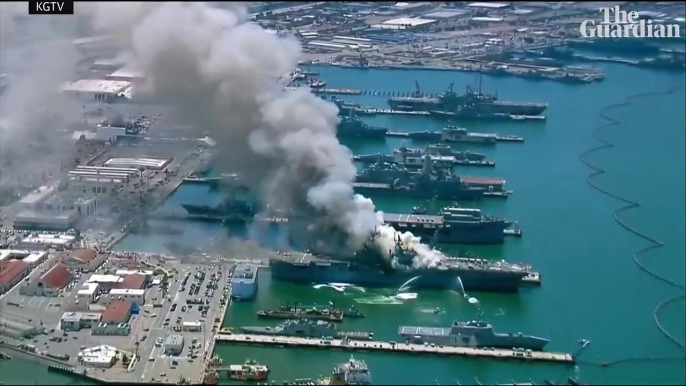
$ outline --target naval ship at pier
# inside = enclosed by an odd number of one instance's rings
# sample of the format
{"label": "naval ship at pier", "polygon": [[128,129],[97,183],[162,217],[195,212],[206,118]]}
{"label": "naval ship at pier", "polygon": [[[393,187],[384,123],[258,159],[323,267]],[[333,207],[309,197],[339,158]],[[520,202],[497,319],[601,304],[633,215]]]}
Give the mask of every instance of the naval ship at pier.
{"label": "naval ship at pier", "polygon": [[459,95],[453,91],[454,83],[450,83],[446,92],[434,97],[423,96],[419,84],[415,80],[415,92],[409,97],[392,97],[387,100],[391,109],[406,111],[427,111],[436,115],[450,114],[459,118],[487,118],[493,115],[503,114],[508,115],[534,116],[542,114],[547,108],[547,103],[529,102],[510,102],[498,100],[497,94],[484,94],[481,90],[481,79],[479,75],[477,91],[470,86],[466,86],[465,94]]}
{"label": "naval ship at pier", "polygon": [[412,288],[427,288],[449,290],[460,290],[460,282],[465,291],[490,292],[518,292],[520,287],[539,283],[540,276],[527,265],[473,258],[462,258],[446,257],[432,266],[416,268],[414,259],[418,256],[416,252],[405,247],[399,237],[396,241],[394,250],[389,250],[390,257],[384,257],[375,244],[375,236],[358,252],[352,256],[338,256],[330,257],[307,254],[285,254],[280,258],[272,258],[269,263],[272,278],[284,281],[306,283],[346,283],[359,286],[397,288],[411,280]]}

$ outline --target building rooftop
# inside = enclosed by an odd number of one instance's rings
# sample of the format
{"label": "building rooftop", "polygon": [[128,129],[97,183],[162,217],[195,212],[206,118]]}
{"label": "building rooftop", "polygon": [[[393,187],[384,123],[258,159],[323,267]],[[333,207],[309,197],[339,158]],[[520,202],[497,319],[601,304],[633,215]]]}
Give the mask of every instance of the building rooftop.
{"label": "building rooftop", "polygon": [[90,295],[94,294],[99,286],[99,284],[97,283],[83,283],[82,287],[77,292],[78,295]]}
{"label": "building rooftop", "polygon": [[123,280],[120,276],[112,275],[103,275],[95,274],[90,276],[87,282],[94,283],[119,283],[123,281]]}
{"label": "building rooftop", "polygon": [[107,78],[126,78],[134,80],[137,79],[141,79],[145,78],[143,71],[138,68],[134,65],[129,65],[122,68],[108,75]]}
{"label": "building rooftop", "polygon": [[42,186],[28,194],[19,201],[21,204],[32,205],[36,204],[40,202],[49,196],[53,194],[56,190],[56,186]]}
{"label": "building rooftop", "polygon": [[483,2],[474,2],[476,3],[471,3],[467,5],[467,7],[478,8],[485,8],[498,9],[505,8],[509,6],[507,3]]}
{"label": "building rooftop", "polygon": [[121,289],[133,289],[140,290],[144,286],[146,279],[146,275],[136,274],[132,274],[130,275],[126,275],[123,280],[118,287]]}
{"label": "building rooftop", "polygon": [[40,260],[48,253],[44,251],[19,250],[17,249],[0,249],[0,261],[14,259],[21,260],[30,264]]}
{"label": "building rooftop", "polygon": [[157,168],[161,168],[165,166],[171,159],[165,158],[159,158],[145,157],[143,158],[114,158],[110,159],[104,163],[104,166],[115,167],[119,167],[123,166],[134,167]]}
{"label": "building rooftop", "polygon": [[10,261],[0,261],[0,286],[6,285],[13,281],[21,272],[29,267],[29,264],[25,262],[17,260]]}
{"label": "building rooftop", "polygon": [[410,26],[414,27],[427,24],[434,23],[436,22],[436,20],[416,18],[402,17],[401,18],[393,19],[385,21],[380,24],[384,25],[405,26]]}
{"label": "building rooftop", "polygon": [[63,86],[62,91],[67,92],[99,93],[108,94],[118,94],[122,92],[126,89],[131,86],[131,82],[125,81],[120,81],[101,79],[82,79],[75,82]]}
{"label": "building rooftop", "polygon": [[133,295],[140,296],[144,295],[145,291],[144,289],[138,289],[120,288],[116,288],[118,289],[114,289],[110,290],[109,294],[112,296],[123,295]]}
{"label": "building rooftop", "polygon": [[127,321],[131,308],[131,304],[127,302],[121,301],[113,301],[102,314],[102,318],[101,319],[103,323],[122,323]]}
{"label": "building rooftop", "polygon": [[67,267],[61,264],[57,264],[44,274],[38,279],[46,286],[55,289],[63,288],[72,280],[73,276],[69,271]]}
{"label": "building rooftop", "polygon": [[72,250],[68,257],[68,258],[73,259],[85,263],[87,263],[93,260],[97,257],[97,252],[92,249],[81,248]]}
{"label": "building rooftop", "polygon": [[168,345],[179,345],[183,343],[184,339],[185,338],[181,335],[169,335],[163,344]]}
{"label": "building rooftop", "polygon": [[451,18],[461,16],[466,14],[469,12],[462,10],[443,10],[434,12],[422,15],[427,18],[432,19],[438,18],[440,19]]}
{"label": "building rooftop", "polygon": [[[15,217],[15,221],[49,221],[69,221],[76,211],[77,210],[70,210],[61,212],[57,212],[38,210],[23,210]],[[25,240],[30,238],[28,236]]]}

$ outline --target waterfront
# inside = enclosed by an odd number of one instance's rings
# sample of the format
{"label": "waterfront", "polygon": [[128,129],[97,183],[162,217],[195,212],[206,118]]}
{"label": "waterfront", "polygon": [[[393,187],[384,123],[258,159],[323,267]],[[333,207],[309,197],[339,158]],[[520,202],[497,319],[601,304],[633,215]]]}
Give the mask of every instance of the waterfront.
{"label": "waterfront", "polygon": [[[639,270],[633,261],[633,253],[647,244],[616,225],[611,214],[621,204],[594,191],[584,181],[590,170],[577,159],[580,153],[598,144],[591,134],[594,127],[602,123],[597,111],[632,94],[676,88],[684,90],[684,75],[657,73],[619,65],[607,65],[605,82],[580,87],[558,84],[483,77],[486,93],[497,89],[502,100],[537,100],[549,103],[547,123],[464,123],[472,131],[521,135],[527,139],[523,145],[500,144],[493,148],[457,147],[481,152],[497,162],[496,168],[457,168],[462,174],[504,177],[514,194],[509,200],[486,200],[478,206],[490,214],[504,215],[519,222],[526,234],[521,240],[507,240],[504,246],[468,248],[484,257],[530,262],[542,275],[544,286],[515,295],[477,294],[487,318],[497,331],[529,333],[551,339],[550,351],[575,351],[581,338],[593,341],[581,357],[582,361],[605,362],[624,358],[678,356],[681,352],[655,328],[652,312],[659,302],[676,293]],[[642,208],[621,214],[628,222],[665,243],[665,247],[645,255],[646,266],[683,283],[684,262],[684,146],[684,95],[677,93],[669,96],[649,97],[613,112],[623,123],[601,134],[618,147],[592,155],[590,159],[609,173],[596,179],[602,186],[640,202]],[[561,375],[579,377],[583,382],[608,383],[683,383],[684,363],[636,362],[604,368],[580,364],[577,371],[539,364],[521,364],[457,358],[418,358],[378,353],[354,354],[369,363],[376,383],[387,383],[469,382],[476,376],[483,382],[550,378],[557,381]],[[369,328],[382,339],[392,339],[398,324],[447,325],[453,318],[470,319],[476,316],[475,308],[454,293],[421,292],[417,299],[398,304],[381,305],[355,304],[371,317],[349,324],[357,329]],[[217,353],[228,363],[240,363],[251,357],[272,368],[272,379],[279,381],[328,374],[333,365],[346,359],[350,353],[243,347],[217,346]],[[401,78],[410,91],[416,78],[428,92],[441,92],[450,80],[459,88],[475,79],[471,74],[449,72],[352,70],[322,67],[317,69],[332,87],[387,89],[398,90]],[[289,284],[271,284],[264,274],[260,277],[260,292],[256,302],[231,306],[225,325],[258,324],[253,311],[293,301],[324,303],[333,297],[345,299],[375,295],[374,291],[359,295],[352,291],[342,294],[330,288],[317,289]],[[187,223],[183,237],[174,236],[128,236],[118,248],[169,253],[164,245],[173,242],[200,246],[226,234],[226,229],[216,224]],[[368,123],[398,130],[437,130],[443,122],[421,117],[381,116],[364,120]],[[667,309],[660,315],[666,327],[683,341],[684,314],[682,302]],[[183,186],[166,205],[206,200],[206,188]],[[386,152],[402,142],[390,139],[384,144],[350,143],[355,153]],[[416,202],[390,199],[375,200],[380,210],[408,211]],[[347,95],[344,99],[384,108],[385,98]],[[63,376],[52,375],[37,382],[62,383]],[[14,360],[0,364],[0,372],[18,361]],[[432,313],[436,306],[451,313]],[[380,291],[379,295],[392,295],[392,291]],[[445,247],[446,252],[455,251],[457,247]]]}

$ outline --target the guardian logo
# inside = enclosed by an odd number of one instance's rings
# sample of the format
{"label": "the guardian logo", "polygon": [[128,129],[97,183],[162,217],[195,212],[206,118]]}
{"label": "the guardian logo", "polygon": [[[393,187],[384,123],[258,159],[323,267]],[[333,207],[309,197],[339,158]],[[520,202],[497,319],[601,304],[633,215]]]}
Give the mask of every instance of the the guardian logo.
{"label": "the guardian logo", "polygon": [[586,20],[582,22],[579,29],[582,36],[586,38],[662,38],[676,38],[681,37],[680,26],[677,24],[663,25],[665,24],[656,24],[652,19],[640,19],[638,12],[634,11],[629,12],[621,10],[619,6],[601,8],[600,11],[603,15],[603,22],[597,23],[593,20]]}
{"label": "the guardian logo", "polygon": [[41,15],[39,14],[53,15],[64,14],[69,15],[74,14],[74,1],[52,1],[48,2],[38,1],[29,1],[28,3],[30,15]]}

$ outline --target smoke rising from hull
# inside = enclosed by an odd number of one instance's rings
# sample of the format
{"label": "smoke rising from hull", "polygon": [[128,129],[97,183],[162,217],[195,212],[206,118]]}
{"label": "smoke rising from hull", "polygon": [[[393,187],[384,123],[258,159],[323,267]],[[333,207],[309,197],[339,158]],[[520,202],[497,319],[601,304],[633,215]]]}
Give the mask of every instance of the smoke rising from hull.
{"label": "smoke rising from hull", "polygon": [[[317,242],[339,253],[353,253],[362,248],[374,232],[378,232],[377,245],[383,253],[395,248],[396,231],[384,225],[371,200],[355,194],[352,187],[356,172],[349,150],[340,144],[335,135],[339,112],[336,106],[317,97],[304,88],[286,92],[276,79],[295,70],[300,53],[300,45],[295,39],[270,33],[248,21],[246,4],[232,3],[221,9],[202,3],[162,3],[147,5],[132,3],[96,3],[88,12],[102,32],[115,34],[124,41],[136,63],[146,75],[146,82],[135,90],[136,94],[145,94],[170,104],[177,116],[192,124],[203,135],[208,135],[217,141],[220,152],[216,161],[224,167],[240,173],[253,191],[259,192],[261,201],[272,209],[278,209],[295,213],[308,219],[308,229]],[[420,253],[416,265],[433,265],[441,255],[431,249],[409,233],[401,235],[404,244]],[[129,25],[111,14],[128,15]]]}

